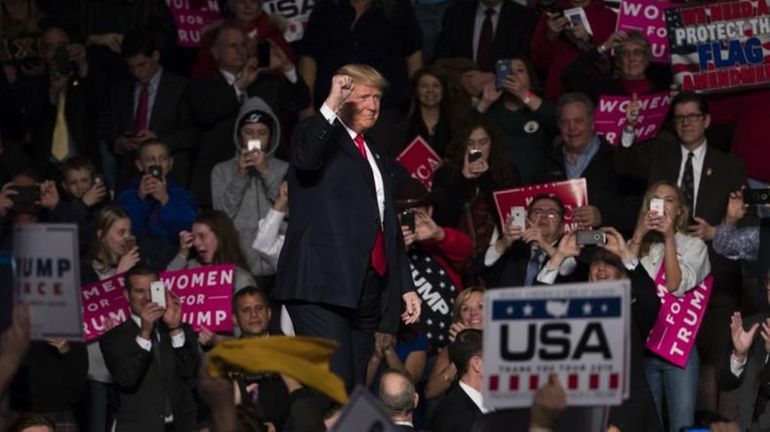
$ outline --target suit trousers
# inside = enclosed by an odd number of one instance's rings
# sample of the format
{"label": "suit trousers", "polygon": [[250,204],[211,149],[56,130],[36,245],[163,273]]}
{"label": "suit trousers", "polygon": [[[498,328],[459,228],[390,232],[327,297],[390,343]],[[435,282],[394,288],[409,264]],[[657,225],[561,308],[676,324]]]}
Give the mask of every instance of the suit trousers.
{"label": "suit trousers", "polygon": [[297,336],[312,336],[330,339],[338,342],[338,347],[332,356],[330,366],[331,370],[343,379],[348,390],[352,390],[356,384],[365,384],[366,366],[374,351],[374,334],[379,325],[381,313],[381,300],[386,280],[377,273],[370,266],[366,272],[357,310],[353,309],[325,304],[294,301],[285,304],[290,316]]}

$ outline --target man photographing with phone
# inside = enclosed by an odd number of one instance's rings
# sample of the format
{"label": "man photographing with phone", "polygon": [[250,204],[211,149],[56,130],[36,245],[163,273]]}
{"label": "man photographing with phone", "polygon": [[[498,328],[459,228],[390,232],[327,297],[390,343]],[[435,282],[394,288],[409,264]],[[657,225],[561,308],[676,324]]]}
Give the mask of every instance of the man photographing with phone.
{"label": "man photographing with phone", "polygon": [[121,405],[116,417],[116,432],[193,431],[195,424],[196,405],[187,381],[196,375],[200,362],[196,337],[191,325],[181,323],[181,303],[177,296],[160,286],[161,295],[165,296],[165,308],[151,300],[157,295],[151,295],[153,283],[160,281],[156,273],[140,264],[134,267],[126,273],[124,294],[129,303],[131,315],[129,319],[103,335],[99,342],[107,367],[115,380],[120,392]]}
{"label": "man photographing with phone", "polygon": [[289,203],[292,213],[278,267],[276,298],[285,301],[297,335],[325,337],[337,341],[339,345],[331,360],[331,370],[342,377],[348,387],[364,382],[366,365],[374,350],[375,338],[378,347],[392,346],[399,323],[402,301],[407,305],[401,319],[408,324],[416,322],[420,314],[420,299],[414,291],[393,198],[393,161],[378,154],[365,134],[376,123],[386,82],[382,75],[370,66],[352,64],[342,67],[332,79],[331,90],[319,113],[305,121],[295,132],[288,175]]}

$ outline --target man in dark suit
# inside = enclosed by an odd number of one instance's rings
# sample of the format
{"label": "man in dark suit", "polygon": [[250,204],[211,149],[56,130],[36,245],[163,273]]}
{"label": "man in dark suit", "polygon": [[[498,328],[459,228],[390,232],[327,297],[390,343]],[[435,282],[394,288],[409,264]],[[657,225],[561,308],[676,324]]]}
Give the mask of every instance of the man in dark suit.
{"label": "man in dark suit", "polygon": [[458,384],[452,388],[437,406],[432,418],[429,430],[433,432],[464,432],[471,431],[475,421],[488,411],[484,406],[481,392],[482,388],[484,363],[482,355],[482,331],[474,329],[466,329],[457,334],[455,340],[449,347],[449,355],[450,359],[457,369],[457,374],[460,378]]}
{"label": "man in dark suit", "polygon": [[729,337],[727,323],[732,313],[740,304],[742,282],[740,264],[729,260],[716,253],[712,245],[715,229],[722,221],[725,215],[730,193],[739,189],[748,182],[742,161],[736,157],[725,153],[707,143],[706,132],[711,122],[707,103],[702,96],[691,93],[681,93],[672,100],[672,109],[675,135],[672,140],[663,132],[654,141],[633,145],[629,148],[619,147],[616,162],[618,169],[641,178],[647,178],[651,184],[663,180],[675,183],[685,192],[693,219],[688,233],[704,240],[708,247],[712,273],[714,280],[712,295],[697,340],[701,363],[699,385],[699,392],[706,409],[717,410],[716,366],[727,356]]}
{"label": "man in dark suit", "polygon": [[760,314],[747,318],[745,325],[740,312],[735,312],[731,318],[732,352],[719,371],[719,382],[722,390],[730,390],[738,388],[738,405],[737,420],[742,431],[756,432],[770,430],[770,412],[767,405],[770,398],[770,364],[767,360],[770,352],[770,320],[767,313]]}
{"label": "man in dark suit", "polygon": [[413,424],[413,412],[416,408],[419,401],[419,396],[416,391],[414,385],[410,376],[403,372],[395,370],[391,370],[384,373],[380,378],[379,393],[379,400],[390,415],[399,432],[413,432],[416,430]]}
{"label": "man in dark suit", "polygon": [[612,226],[624,233],[629,233],[634,229],[644,187],[643,183],[627,176],[620,175],[614,166],[614,157],[615,149],[606,142],[603,137],[595,133],[593,116],[594,106],[589,97],[580,93],[568,93],[561,96],[557,103],[557,118],[560,131],[559,143],[546,161],[542,181],[559,181],[571,179],[585,178],[589,205],[573,208],[573,219],[582,228],[605,226]]}
{"label": "man in dark suit", "polygon": [[121,403],[116,419],[116,431],[156,432],[167,431],[193,431],[195,424],[196,406],[188,380],[196,376],[200,362],[196,336],[191,326],[181,323],[181,307],[179,298],[166,290],[166,309],[150,300],[150,287],[153,281],[159,281],[158,274],[139,264],[126,273],[124,293],[129,303],[131,315],[128,320],[102,336],[100,346],[107,367],[119,388]]}
{"label": "man in dark suit", "polygon": [[436,49],[435,58],[462,57],[474,60],[483,71],[492,71],[496,60],[515,57],[527,54],[530,41],[537,19],[537,14],[533,8],[522,6],[510,0],[476,0],[469,2],[455,2],[445,11]]}
{"label": "man in dark suit", "polygon": [[338,342],[339,346],[331,361],[331,370],[341,376],[349,387],[364,382],[366,365],[374,350],[375,341],[383,349],[391,346],[398,328],[402,297],[406,303],[404,322],[416,322],[420,312],[420,300],[414,289],[393,198],[393,161],[374,152],[372,144],[363,136],[377,121],[385,79],[371,66],[353,64],[341,68],[332,80],[332,89],[318,114],[306,120],[295,133],[288,176],[290,206],[292,215],[279,261],[275,297],[286,302],[297,335],[326,337]]}
{"label": "man in dark suit", "polygon": [[151,34],[144,32],[129,33],[123,41],[121,53],[127,64],[133,78],[118,84],[109,90],[108,106],[100,132],[108,148],[115,153],[117,158],[116,171],[116,189],[122,188],[133,173],[133,163],[135,152],[143,141],[157,139],[167,144],[174,160],[172,175],[180,184],[186,186],[190,173],[190,153],[197,147],[197,139],[193,122],[184,95],[188,84],[187,80],[164,69],[160,64],[160,53]]}
{"label": "man in dark suit", "polygon": [[[486,282],[488,287],[530,286],[536,283],[538,275],[550,258],[554,256],[559,241],[564,231],[563,217],[565,209],[563,204],[558,198],[542,194],[533,199],[528,209],[526,230],[507,221],[504,231],[482,256],[477,257],[476,264],[479,274]],[[570,276],[576,267],[575,258],[569,258],[559,265],[557,276],[563,278]]]}
{"label": "man in dark suit", "polygon": [[242,101],[255,96],[262,98],[279,118],[298,112],[310,103],[309,89],[297,74],[296,67],[282,50],[274,44],[270,47],[270,65],[261,65],[256,57],[248,57],[247,43],[249,39],[242,29],[233,25],[225,24],[215,29],[212,53],[218,64],[219,70],[205,78],[192,84],[188,94],[188,102],[195,121],[200,131],[200,145],[193,167],[192,189],[196,194],[199,204],[203,206],[211,206],[210,176],[214,165],[234,157],[234,146],[222,144],[232,142],[235,123]]}

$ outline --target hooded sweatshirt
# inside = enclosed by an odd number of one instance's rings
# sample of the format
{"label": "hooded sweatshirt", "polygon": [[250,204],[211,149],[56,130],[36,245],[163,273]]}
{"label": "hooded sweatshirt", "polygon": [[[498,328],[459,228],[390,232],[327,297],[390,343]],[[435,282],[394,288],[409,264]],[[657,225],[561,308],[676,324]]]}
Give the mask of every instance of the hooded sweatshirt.
{"label": "hooded sweatshirt", "polygon": [[[260,98],[254,97],[249,99],[242,105],[235,123],[233,134],[233,142],[236,148],[236,156],[216,165],[212,171],[211,182],[213,207],[224,212],[232,219],[239,236],[241,249],[253,274],[257,276],[275,274],[274,270],[270,263],[261,258],[251,246],[258,232],[258,221],[268,213],[277,195],[279,187],[288,169],[288,163],[273,157],[280,140],[280,124],[272,109]],[[268,174],[242,175],[239,170],[239,163],[241,148],[240,136],[238,126],[245,115],[254,110],[260,110],[269,114],[273,121],[270,140],[270,146],[266,156],[269,169]]]}

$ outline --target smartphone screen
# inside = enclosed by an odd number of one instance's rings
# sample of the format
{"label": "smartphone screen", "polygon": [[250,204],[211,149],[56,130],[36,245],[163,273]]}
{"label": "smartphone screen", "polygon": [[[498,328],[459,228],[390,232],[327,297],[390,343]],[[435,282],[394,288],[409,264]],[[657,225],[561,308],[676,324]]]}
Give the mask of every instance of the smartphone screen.
{"label": "smartphone screen", "polygon": [[471,163],[476,161],[481,158],[481,150],[475,149],[470,150],[467,162]]}

